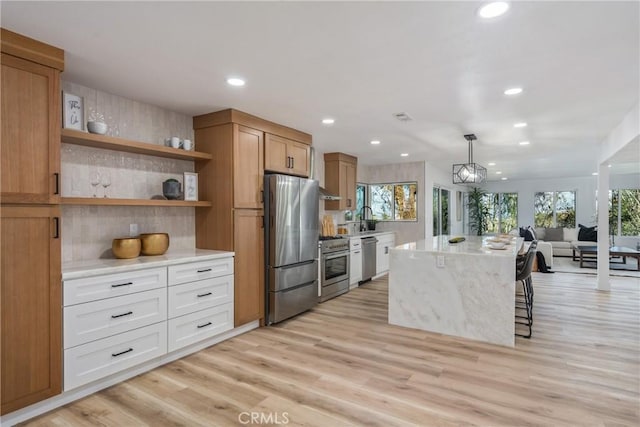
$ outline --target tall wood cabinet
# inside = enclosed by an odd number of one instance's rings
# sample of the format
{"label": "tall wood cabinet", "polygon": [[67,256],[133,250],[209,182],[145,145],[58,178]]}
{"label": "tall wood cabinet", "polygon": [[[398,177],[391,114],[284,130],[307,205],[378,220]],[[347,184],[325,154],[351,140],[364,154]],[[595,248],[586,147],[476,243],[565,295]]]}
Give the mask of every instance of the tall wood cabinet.
{"label": "tall wood cabinet", "polygon": [[325,210],[356,210],[356,191],[357,169],[357,158],[343,153],[325,153],[324,157],[325,163],[325,187],[330,193],[340,196],[341,200],[325,200]]}
{"label": "tall wood cabinet", "polygon": [[[196,163],[196,171],[199,175],[199,192],[214,205],[210,208],[201,208],[196,211],[196,247],[203,249],[213,249],[235,251],[235,272],[234,321],[236,327],[255,320],[264,321],[264,240],[263,182],[265,170],[294,174],[291,170],[274,170],[266,160],[275,158],[268,153],[265,144],[283,140],[284,145],[280,152],[287,158],[287,144],[291,141],[304,145],[307,152],[311,143],[311,136],[300,131],[276,124],[233,109],[230,109],[194,117],[195,143],[198,151],[212,154],[213,158],[209,163]],[[299,159],[298,164],[305,163]]]}
{"label": "tall wood cabinet", "polygon": [[0,274],[1,388],[1,414],[5,414],[60,393],[62,380],[61,357],[61,265],[59,193],[61,103],[59,78],[64,64],[63,51],[9,31],[1,29],[1,107],[2,111],[0,153],[1,162],[0,195],[1,270]]}

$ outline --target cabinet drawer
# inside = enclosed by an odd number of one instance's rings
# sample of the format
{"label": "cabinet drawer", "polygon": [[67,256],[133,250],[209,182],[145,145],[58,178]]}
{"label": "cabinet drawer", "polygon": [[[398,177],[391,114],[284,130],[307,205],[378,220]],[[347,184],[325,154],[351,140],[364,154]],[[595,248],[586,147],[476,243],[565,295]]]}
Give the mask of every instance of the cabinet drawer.
{"label": "cabinet drawer", "polygon": [[361,239],[357,238],[359,239],[350,239],[350,251],[362,249],[361,248]]}
{"label": "cabinet drawer", "polygon": [[167,322],[159,323],[72,348],[64,351],[64,391],[69,390],[134,366],[165,354],[167,349]]}
{"label": "cabinet drawer", "polygon": [[65,349],[130,330],[166,320],[167,306],[167,292],[165,288],[148,291],[72,306],[64,308],[64,345]]}
{"label": "cabinet drawer", "polygon": [[220,259],[169,266],[168,268],[169,286],[215,277],[234,274],[234,257]]}
{"label": "cabinet drawer", "polygon": [[232,329],[234,324],[234,317],[233,302],[222,305],[176,318],[168,320],[168,348],[169,352],[174,351],[183,347]]}
{"label": "cabinet drawer", "polygon": [[149,290],[157,288],[166,287],[167,281],[166,267],[155,268],[123,273],[119,273],[76,279],[66,280],[63,282],[64,306],[66,306],[118,296]]}
{"label": "cabinet drawer", "polygon": [[234,289],[233,291],[234,275],[228,275],[222,277],[212,278],[175,286],[169,287],[168,297],[169,305],[168,312],[169,318],[173,318],[233,301]]}

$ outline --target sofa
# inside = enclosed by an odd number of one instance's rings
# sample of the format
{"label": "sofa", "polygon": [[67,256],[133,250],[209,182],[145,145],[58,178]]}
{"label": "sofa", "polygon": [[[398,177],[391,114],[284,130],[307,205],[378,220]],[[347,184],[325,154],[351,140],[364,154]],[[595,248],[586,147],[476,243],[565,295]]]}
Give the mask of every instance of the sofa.
{"label": "sofa", "polygon": [[594,242],[578,241],[578,235],[579,231],[578,228],[534,228],[538,240],[550,243],[553,250],[553,256],[563,256],[568,257],[572,256],[572,248],[576,245],[580,244],[581,245],[598,244]]}

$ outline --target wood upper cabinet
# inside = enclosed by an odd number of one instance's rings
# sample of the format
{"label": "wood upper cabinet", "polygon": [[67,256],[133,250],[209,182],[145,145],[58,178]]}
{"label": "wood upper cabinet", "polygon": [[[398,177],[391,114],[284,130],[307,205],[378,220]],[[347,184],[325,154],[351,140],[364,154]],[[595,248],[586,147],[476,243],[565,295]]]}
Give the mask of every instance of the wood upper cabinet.
{"label": "wood upper cabinet", "polygon": [[343,153],[325,153],[325,187],[330,193],[340,196],[342,200],[331,201],[325,200],[325,210],[352,210],[356,209],[356,194],[357,158]]}
{"label": "wood upper cabinet", "polygon": [[3,206],[0,212],[1,244],[0,288],[1,328],[1,413],[5,414],[57,394],[61,392],[62,365],[61,320],[61,276],[59,207]]}
{"label": "wood upper cabinet", "polygon": [[60,164],[60,130],[61,124],[59,71],[55,69],[10,55],[1,53],[1,111],[2,117],[0,155],[1,162],[0,177],[0,202],[5,203],[19,203],[48,204],[59,203],[60,184],[59,180]]}
{"label": "wood upper cabinet", "polygon": [[236,327],[264,317],[264,243],[263,210],[237,209],[234,212],[234,249],[235,253],[234,280],[234,295],[235,299],[234,312],[234,323]]}
{"label": "wood upper cabinet", "polygon": [[265,136],[265,164],[264,169],[269,171],[301,176],[305,177],[309,177],[310,161],[310,149],[309,145],[279,136],[267,133]]}
{"label": "wood upper cabinet", "polygon": [[262,193],[264,169],[263,166],[264,147],[263,132],[247,127],[233,124],[233,158],[234,208],[262,208],[263,204],[263,198]]}

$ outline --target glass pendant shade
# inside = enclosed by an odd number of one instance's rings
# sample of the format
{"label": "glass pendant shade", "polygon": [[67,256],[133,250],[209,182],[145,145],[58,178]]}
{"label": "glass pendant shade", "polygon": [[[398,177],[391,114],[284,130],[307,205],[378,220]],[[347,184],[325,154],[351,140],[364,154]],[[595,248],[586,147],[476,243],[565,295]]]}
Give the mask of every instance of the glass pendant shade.
{"label": "glass pendant shade", "polygon": [[475,134],[463,135],[467,139],[469,146],[469,158],[467,163],[454,164],[452,168],[452,176],[454,184],[477,184],[482,182],[486,179],[487,173],[487,169],[479,164],[473,162],[473,150],[472,141],[476,139]]}

